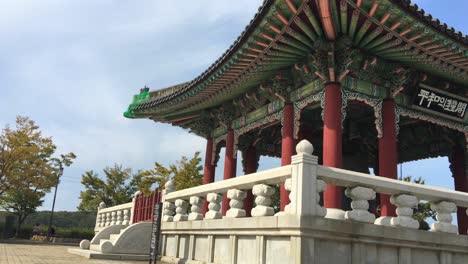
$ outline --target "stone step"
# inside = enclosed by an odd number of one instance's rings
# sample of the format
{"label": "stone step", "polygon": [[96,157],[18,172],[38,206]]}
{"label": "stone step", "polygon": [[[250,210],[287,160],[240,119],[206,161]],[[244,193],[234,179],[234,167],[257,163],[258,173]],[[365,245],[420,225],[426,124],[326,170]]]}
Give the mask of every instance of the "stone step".
{"label": "stone step", "polygon": [[98,244],[91,244],[90,246],[90,250],[95,251],[100,251],[100,245]]}
{"label": "stone step", "polygon": [[107,241],[110,241],[112,243],[114,242],[110,239],[101,239],[100,242],[100,244],[102,244]]}
{"label": "stone step", "polygon": [[109,239],[111,242],[115,242],[120,234],[111,234]]}

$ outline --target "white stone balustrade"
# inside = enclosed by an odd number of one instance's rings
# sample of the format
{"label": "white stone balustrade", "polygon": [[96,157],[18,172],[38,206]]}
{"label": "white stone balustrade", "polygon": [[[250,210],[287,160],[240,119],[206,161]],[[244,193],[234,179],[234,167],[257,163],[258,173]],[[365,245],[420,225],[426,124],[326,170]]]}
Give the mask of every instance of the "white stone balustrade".
{"label": "white stone balustrade", "polygon": [[246,212],[243,208],[243,201],[247,196],[247,192],[240,190],[236,189],[232,189],[228,191],[227,196],[230,200],[231,198],[229,205],[230,205],[230,209],[226,212],[226,217],[229,218],[237,218],[244,217],[246,216]]}
{"label": "white stone balustrade", "polygon": [[413,209],[418,205],[419,201],[417,197],[411,195],[403,194],[401,195],[394,195],[390,198],[390,202],[397,207],[396,211],[397,217],[391,218],[391,225],[397,227],[402,227],[406,228],[419,229],[419,222],[412,218],[413,214]]}
{"label": "white stone balustrade", "polygon": [[104,228],[108,226],[117,225],[121,225],[126,226],[131,224],[131,220],[129,216],[130,212],[133,210],[134,202],[123,204],[111,207],[106,208],[104,203],[101,203],[98,209],[96,219],[95,232],[97,232]]}
{"label": "white stone balustrade", "polygon": [[185,221],[189,220],[188,219],[187,211],[188,205],[187,201],[181,199],[177,199],[175,202],[176,210],[176,214],[173,219],[174,222]]}
{"label": "white stone balustrade", "polygon": [[192,197],[190,197],[191,211],[188,217],[188,220],[192,221],[195,220],[201,220],[203,219],[203,215],[201,213],[202,209],[201,207],[203,202],[203,198],[202,198],[194,196]]}
{"label": "white stone balustrade", "polygon": [[226,192],[231,201],[226,217],[244,217],[242,206],[245,196],[244,191],[251,189],[255,197],[255,207],[251,210],[252,216],[274,216],[274,210],[271,206],[271,196],[275,192],[272,186],[284,183],[286,189],[290,191],[290,203],[285,207],[285,212],[276,214],[280,217],[285,215],[310,216],[324,217],[329,212],[320,206],[320,193],[326,190],[326,185],[330,184],[347,188],[346,195],[352,199],[352,210],[347,212],[340,210],[343,219],[368,223],[374,222],[374,215],[368,212],[369,200],[375,199],[376,193],[391,195],[391,203],[397,206],[397,217],[385,216],[385,224],[377,219],[374,223],[397,227],[417,229],[419,225],[417,221],[412,218],[414,209],[418,204],[419,200],[429,201],[437,212],[438,222],[433,224],[433,231],[455,233],[456,227],[452,223],[450,214],[456,211],[457,206],[468,207],[468,194],[429,186],[416,184],[347,170],[318,165],[316,156],[312,155],[314,147],[307,141],[303,140],[296,147],[297,154],[292,157],[291,164],[269,170],[173,192],[165,193],[165,213],[173,215],[173,203],[180,199],[185,201],[189,201],[192,206],[193,220],[201,220],[198,197],[205,197],[209,203],[209,210],[203,219],[221,219],[221,208],[222,194]]}
{"label": "white stone balustrade", "polygon": [[431,230],[435,232],[457,233],[458,231],[457,226],[452,224],[452,213],[455,213],[457,211],[457,207],[455,203],[451,202],[442,201],[437,203],[431,203],[431,209],[436,211],[436,217],[437,221],[431,225]]}
{"label": "white stone balustrade", "polygon": [[362,187],[358,187],[348,188],[344,191],[346,196],[352,199],[351,205],[352,211],[346,211],[344,216],[346,220],[350,220],[370,223],[374,223],[375,219],[375,215],[369,212],[368,213],[369,205],[368,200],[372,200],[375,199],[376,195],[375,191],[369,188]]}
{"label": "white stone balustrade", "polygon": [[252,209],[251,214],[253,217],[266,216],[270,216],[274,215],[275,212],[273,207],[271,207],[272,202],[271,197],[275,192],[274,188],[265,184],[257,184],[259,185],[254,185],[252,192],[255,197],[255,202],[256,206]]}
{"label": "white stone balustrade", "polygon": [[207,201],[209,202],[208,207],[209,211],[205,213],[205,219],[221,219],[222,217],[222,215],[220,211],[221,209],[222,196],[216,193],[209,193],[207,196]]}

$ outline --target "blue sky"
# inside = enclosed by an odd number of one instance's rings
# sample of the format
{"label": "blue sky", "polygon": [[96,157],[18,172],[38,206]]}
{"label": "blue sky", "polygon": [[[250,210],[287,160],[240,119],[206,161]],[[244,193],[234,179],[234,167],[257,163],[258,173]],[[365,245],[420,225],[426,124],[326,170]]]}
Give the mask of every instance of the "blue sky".
{"label": "blue sky", "polygon": [[[262,0],[236,0],[161,1],[157,0],[123,1],[107,0],[41,0],[0,0],[0,127],[14,123],[15,115],[26,115],[37,121],[45,135],[53,136],[60,152],[74,151],[79,157],[71,168],[66,169],[58,190],[57,210],[75,210],[79,202],[80,178],[84,171],[92,169],[101,173],[103,167],[117,163],[136,169],[152,168],[154,161],[169,164],[184,155],[190,156],[197,150],[204,151],[205,140],[167,124],[158,124],[148,120],[129,120],[122,116],[132,97],[145,84],[154,89],[190,80],[203,71],[223,53],[239,35],[257,10]],[[466,14],[468,1],[452,0],[450,6],[443,0],[420,0],[415,2],[435,17],[463,32],[468,33]],[[428,184],[450,188],[454,188],[446,157],[403,164],[404,175],[424,176]],[[260,169],[266,169],[280,165],[278,159],[262,158]],[[49,193],[41,209],[50,209],[53,196]],[[216,177],[221,179],[223,159],[218,167]]]}

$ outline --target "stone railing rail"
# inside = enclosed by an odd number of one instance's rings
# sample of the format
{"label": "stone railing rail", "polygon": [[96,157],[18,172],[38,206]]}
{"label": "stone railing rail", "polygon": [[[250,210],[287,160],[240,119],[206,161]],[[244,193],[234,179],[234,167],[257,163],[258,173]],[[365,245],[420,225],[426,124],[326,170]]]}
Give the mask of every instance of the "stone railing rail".
{"label": "stone railing rail", "polygon": [[119,225],[127,226],[131,224],[132,214],[133,210],[134,202],[131,202],[111,207],[106,208],[104,203],[102,202],[98,209],[95,228],[95,233],[108,226]]}
{"label": "stone railing rail", "polygon": [[[290,203],[286,206],[285,210],[277,215],[315,216],[354,221],[372,223],[382,225],[415,229],[419,228],[419,222],[412,218],[413,210],[418,204],[420,200],[425,200],[431,203],[431,207],[436,213],[437,221],[431,225],[431,231],[457,233],[457,227],[452,222],[452,213],[456,212],[457,206],[468,207],[468,194],[460,192],[381,177],[340,169],[318,165],[316,156],[312,156],[313,146],[307,141],[303,140],[296,147],[297,155],[293,156],[291,165],[221,181],[179,191],[173,192],[173,184],[170,180],[166,185],[165,194],[163,200],[163,222],[190,221],[208,219],[222,219],[221,208],[222,194],[226,193],[230,201],[230,207],[226,214],[225,218],[234,218],[245,217],[246,213],[243,207],[243,201],[246,197],[247,190],[251,190],[255,197],[255,206],[251,212],[252,217],[270,216],[274,215],[271,198],[275,191],[271,185],[285,182],[285,187],[290,193]],[[320,193],[326,190],[326,183],[346,187],[345,195],[351,199],[351,210],[345,211],[334,209],[325,209],[320,204]],[[376,198],[376,193],[391,195],[390,202],[397,207],[396,211],[397,217],[381,217],[375,220],[375,215],[369,212],[369,205],[368,201]],[[203,199],[207,199],[209,211],[203,216],[201,212],[201,206]],[[187,214],[189,203],[191,207],[191,213]]]}

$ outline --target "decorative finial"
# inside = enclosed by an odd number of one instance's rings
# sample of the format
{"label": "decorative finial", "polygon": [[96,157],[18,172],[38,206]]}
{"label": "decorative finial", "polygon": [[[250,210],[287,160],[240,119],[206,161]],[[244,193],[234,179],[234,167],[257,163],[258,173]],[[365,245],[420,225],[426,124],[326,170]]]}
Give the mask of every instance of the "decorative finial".
{"label": "decorative finial", "polygon": [[135,192],[134,195],[135,198],[138,196],[142,194],[142,192],[138,190],[138,191]]}
{"label": "decorative finial", "polygon": [[140,89],[140,93],[147,92],[149,91],[149,87],[146,85],[144,85],[144,87]]}
{"label": "decorative finial", "polygon": [[106,204],[103,202],[101,202],[98,207],[99,210],[102,209],[106,208]]}
{"label": "decorative finial", "polygon": [[171,191],[175,190],[174,189],[174,183],[172,179],[168,180],[165,184],[165,189]]}
{"label": "decorative finial", "polygon": [[296,146],[296,151],[298,155],[301,154],[307,154],[312,155],[313,151],[314,151],[314,147],[313,146],[309,141],[305,140],[301,140]]}

